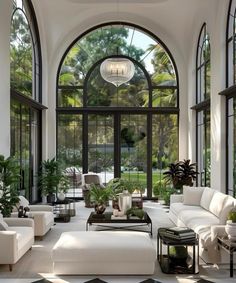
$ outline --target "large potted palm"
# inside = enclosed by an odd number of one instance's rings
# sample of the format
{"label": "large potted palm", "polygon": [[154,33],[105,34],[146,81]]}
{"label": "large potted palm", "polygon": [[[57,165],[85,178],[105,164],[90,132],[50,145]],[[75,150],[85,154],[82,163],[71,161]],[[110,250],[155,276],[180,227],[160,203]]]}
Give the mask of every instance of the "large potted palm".
{"label": "large potted palm", "polygon": [[40,188],[42,189],[42,193],[46,196],[47,196],[47,202],[49,203],[53,203],[51,202],[55,201],[55,196],[57,192],[60,183],[62,183],[63,179],[67,177],[64,175],[60,165],[60,162],[54,158],[50,159],[52,160],[48,159],[43,161],[41,165],[41,172],[39,178]]}
{"label": "large potted palm", "polygon": [[20,171],[19,165],[18,165],[16,160],[12,157],[5,158],[3,155],[0,155],[0,212],[4,215],[2,216],[6,217],[10,216],[12,210],[19,201],[18,192],[16,186],[18,184],[21,177],[19,173]]}

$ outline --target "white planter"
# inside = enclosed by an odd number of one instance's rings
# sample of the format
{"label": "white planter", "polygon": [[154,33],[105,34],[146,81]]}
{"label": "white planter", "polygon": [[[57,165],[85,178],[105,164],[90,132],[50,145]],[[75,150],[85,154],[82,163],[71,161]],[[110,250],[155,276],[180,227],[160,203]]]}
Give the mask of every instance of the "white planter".
{"label": "white planter", "polygon": [[228,235],[229,239],[233,240],[231,241],[236,241],[236,223],[234,223],[230,220],[229,219],[226,223],[225,230]]}
{"label": "white planter", "polygon": [[63,201],[65,198],[65,194],[63,192],[59,192],[57,195],[57,199],[60,201]]}

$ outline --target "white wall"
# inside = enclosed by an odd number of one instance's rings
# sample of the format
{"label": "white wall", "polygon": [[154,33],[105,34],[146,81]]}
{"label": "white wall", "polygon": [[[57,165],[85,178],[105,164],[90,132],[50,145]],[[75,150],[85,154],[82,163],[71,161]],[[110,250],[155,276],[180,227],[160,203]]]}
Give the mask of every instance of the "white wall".
{"label": "white wall", "polygon": [[0,153],[8,157],[10,153],[10,23],[12,8],[12,2],[8,0],[1,0],[0,3],[0,63],[1,61],[0,76],[1,80],[0,85]]}
{"label": "white wall", "polygon": [[[219,1],[218,5],[212,5],[212,8],[203,12],[202,17],[195,18],[195,28],[193,29],[192,48],[189,60],[188,80],[189,82],[188,88],[189,94],[189,108],[195,104],[196,88],[196,58],[197,42],[201,27],[204,22],[206,22],[208,31],[210,36],[211,52],[211,187],[223,192],[225,192],[225,131],[226,133],[225,124],[225,98],[220,96],[217,94],[225,88],[225,37],[228,5],[228,1]],[[196,159],[196,138],[195,111],[189,109],[189,155],[193,160]]]}

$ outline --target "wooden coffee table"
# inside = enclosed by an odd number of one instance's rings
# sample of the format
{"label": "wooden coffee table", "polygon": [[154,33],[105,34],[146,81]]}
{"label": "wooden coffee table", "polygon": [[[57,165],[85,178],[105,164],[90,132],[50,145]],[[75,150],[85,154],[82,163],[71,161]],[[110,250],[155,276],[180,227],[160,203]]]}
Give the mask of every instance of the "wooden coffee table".
{"label": "wooden coffee table", "polygon": [[[111,218],[112,214],[112,212],[106,212],[101,215],[97,216],[96,212],[91,212],[91,213],[86,223],[86,231],[88,231],[90,226],[94,225],[103,228],[99,231],[114,230],[120,230],[137,231],[150,233],[150,236],[152,236],[152,223],[151,219],[146,211],[143,219],[132,218],[122,219],[113,219]],[[144,229],[137,229],[141,227],[141,228],[144,227]]]}

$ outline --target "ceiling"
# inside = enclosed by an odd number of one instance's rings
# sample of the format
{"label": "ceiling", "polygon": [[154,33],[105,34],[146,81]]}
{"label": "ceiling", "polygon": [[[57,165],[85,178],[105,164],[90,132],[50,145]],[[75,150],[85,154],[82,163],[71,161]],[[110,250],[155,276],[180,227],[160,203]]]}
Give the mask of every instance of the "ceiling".
{"label": "ceiling", "polygon": [[205,20],[212,14],[216,13],[220,0],[39,0],[33,0],[35,10],[39,24],[41,34],[43,34],[44,45],[47,46],[48,52],[55,53],[60,46],[65,50],[71,41],[83,32],[92,27],[105,22],[116,21],[122,21],[136,24],[150,30],[154,33],[168,46],[172,53],[178,50],[184,58],[189,48],[189,44],[193,39],[195,29],[199,30]]}

